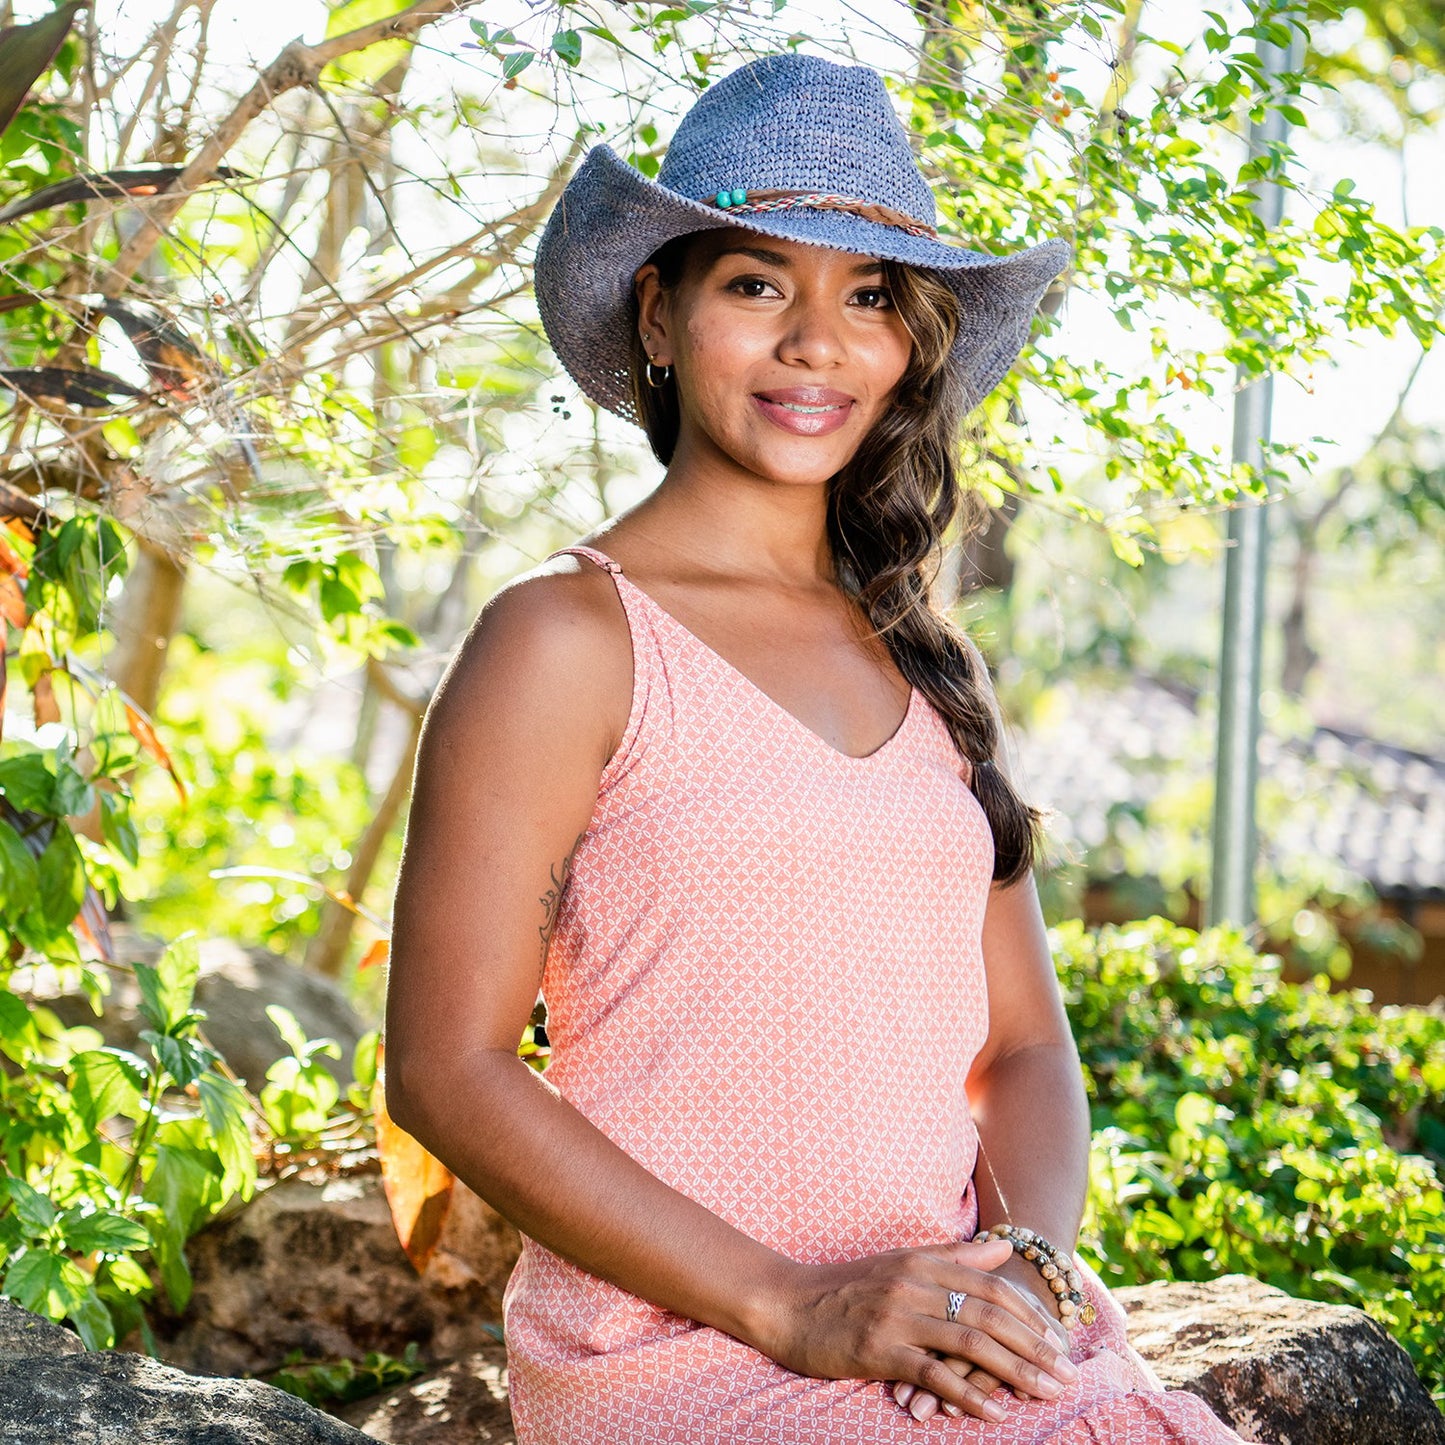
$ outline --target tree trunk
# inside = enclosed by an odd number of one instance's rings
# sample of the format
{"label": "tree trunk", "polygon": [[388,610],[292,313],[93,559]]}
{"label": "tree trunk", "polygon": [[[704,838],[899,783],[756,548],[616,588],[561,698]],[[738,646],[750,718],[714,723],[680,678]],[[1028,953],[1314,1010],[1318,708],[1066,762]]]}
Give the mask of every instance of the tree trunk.
{"label": "tree trunk", "polygon": [[186,576],[186,566],[170,552],[137,535],[136,558],[127,577],[112,626],[117,642],[106,669],[114,682],[148,715],[154,714],[170,641],[180,624]]}

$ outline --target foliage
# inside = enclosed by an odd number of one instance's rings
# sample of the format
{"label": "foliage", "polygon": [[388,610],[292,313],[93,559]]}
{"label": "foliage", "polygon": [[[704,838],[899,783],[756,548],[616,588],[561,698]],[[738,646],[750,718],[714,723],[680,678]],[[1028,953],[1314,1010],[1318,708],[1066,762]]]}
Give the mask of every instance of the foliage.
{"label": "foliage", "polygon": [[[15,1067],[0,1070],[0,1292],[55,1320],[70,1319],[89,1347],[106,1348],[144,1321],[142,1307],[160,1283],[175,1311],[184,1310],[192,1290],[185,1241],[226,1207],[249,1199],[257,1187],[258,1155],[269,1159],[269,1173],[296,1156],[360,1142],[377,1034],[364,1037],[353,1060],[354,1082],[342,1104],[336,1084],[317,1059],[340,1052],[332,1039],[308,1040],[286,1009],[267,1010],[291,1052],[272,1065],[258,1102],[204,1039],[204,1013],[192,1005],[199,966],[194,934],[174,940],[155,964],[133,962],[145,1023],[140,1054],[105,1045],[98,1029],[62,1026],[54,1011],[28,997],[22,985],[38,979],[8,977],[0,996],[0,1053]],[[46,982],[62,988],[80,983],[97,1003],[108,988],[108,975],[84,964],[50,970]]]}
{"label": "foliage", "polygon": [[319,1408],[326,1408],[366,1397],[413,1379],[427,1368],[419,1359],[419,1347],[415,1341],[408,1341],[401,1358],[376,1351],[368,1352],[362,1360],[307,1360],[299,1348],[289,1353],[281,1369],[266,1377],[267,1383],[284,1390]]}
{"label": "foliage", "polygon": [[1092,1183],[1082,1249],[1110,1286],[1244,1272],[1297,1296],[1358,1305],[1378,1320],[1406,1347],[1438,1400],[1445,1401],[1445,1011],[1389,1007],[1373,1010],[1364,991],[1329,993],[1319,978],[1305,986],[1282,983],[1278,958],[1252,951],[1236,928],[1193,931],[1158,917],[1090,932],[1074,921],[1053,929],[1057,968],[1084,1066],[1094,1134]]}
{"label": "foliage", "polygon": [[[370,813],[366,783],[358,767],[330,753],[277,745],[278,718],[304,700],[294,668],[286,659],[287,641],[252,629],[201,642],[191,633],[180,633],[172,645],[167,687],[154,719],[188,785],[184,801],[154,769],[134,781],[139,838],[135,866],[121,868],[121,887],[153,932],[168,937],[200,913],[210,933],[261,942],[279,953],[295,956],[315,929],[317,886],[344,876],[350,859],[344,840],[360,835]],[[312,888],[271,872],[314,877]]]}

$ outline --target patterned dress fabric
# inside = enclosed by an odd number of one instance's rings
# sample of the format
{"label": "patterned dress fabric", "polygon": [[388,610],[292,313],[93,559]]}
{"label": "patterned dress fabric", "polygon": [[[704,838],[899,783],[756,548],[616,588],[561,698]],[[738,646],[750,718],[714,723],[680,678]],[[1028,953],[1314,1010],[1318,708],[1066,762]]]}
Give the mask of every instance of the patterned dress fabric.
{"label": "patterned dress fabric", "polygon": [[[994,864],[991,833],[943,720],[915,688],[899,730],[875,752],[857,758],[835,750],[676,620],[597,549],[565,547],[610,571],[629,621],[635,688],[623,739],[602,775],[592,822],[572,861],[544,971],[553,1085],[599,1129],[659,1178],[755,1238],[804,1263],[970,1238],[978,1225],[973,1173],[978,1143],[963,1084],[986,1033],[987,1001],[980,932]],[[1002,1390],[1007,1420],[912,1419],[881,1382],[800,1377],[725,1333],[663,1310],[583,1271],[528,1238],[504,1297],[510,1388],[519,1445],[964,1445],[1226,1445],[1240,1440],[1193,1394],[1165,1390],[1126,1340],[1124,1313],[1095,1274],[1079,1262],[1099,1317],[1071,1338],[1081,1378],[1054,1401],[1020,1402]]]}

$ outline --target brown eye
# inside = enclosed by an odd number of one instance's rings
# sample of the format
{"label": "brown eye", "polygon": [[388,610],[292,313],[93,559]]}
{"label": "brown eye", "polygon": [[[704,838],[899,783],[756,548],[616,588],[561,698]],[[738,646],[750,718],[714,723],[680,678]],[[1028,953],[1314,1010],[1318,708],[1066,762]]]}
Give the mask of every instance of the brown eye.
{"label": "brown eye", "polygon": [[863,309],[889,309],[893,306],[891,292],[886,288],[868,288],[858,294],[864,296],[875,295],[887,298],[887,307],[869,306]]}
{"label": "brown eye", "polygon": [[[744,286],[756,286],[767,287],[771,284],[763,278],[754,276],[746,276],[738,278],[728,285],[725,289],[731,291],[735,291]],[[753,295],[758,293],[747,293]]]}

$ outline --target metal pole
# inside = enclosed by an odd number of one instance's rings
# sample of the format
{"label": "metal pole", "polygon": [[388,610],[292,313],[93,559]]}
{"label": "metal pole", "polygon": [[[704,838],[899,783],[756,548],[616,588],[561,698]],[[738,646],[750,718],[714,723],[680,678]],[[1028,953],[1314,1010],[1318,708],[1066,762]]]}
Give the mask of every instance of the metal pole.
{"label": "metal pole", "polygon": [[[1206,925],[1230,923],[1251,928],[1255,923],[1254,870],[1257,847],[1255,812],[1260,684],[1269,516],[1266,502],[1234,506],[1229,512],[1222,615],[1211,875],[1204,917]],[[1248,384],[1243,366],[1237,373],[1232,460],[1261,469],[1271,434],[1272,375]],[[1270,143],[1286,139],[1290,123],[1271,107],[1260,124],[1250,123],[1248,137],[1250,156],[1261,154]],[[1287,48],[1261,39],[1256,52],[1268,77],[1299,67],[1298,33]],[[1283,215],[1283,188],[1262,179],[1253,185],[1255,212],[1266,227],[1275,228]]]}

